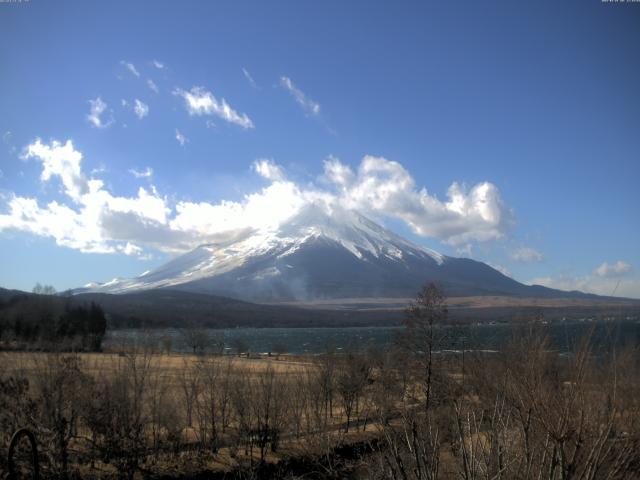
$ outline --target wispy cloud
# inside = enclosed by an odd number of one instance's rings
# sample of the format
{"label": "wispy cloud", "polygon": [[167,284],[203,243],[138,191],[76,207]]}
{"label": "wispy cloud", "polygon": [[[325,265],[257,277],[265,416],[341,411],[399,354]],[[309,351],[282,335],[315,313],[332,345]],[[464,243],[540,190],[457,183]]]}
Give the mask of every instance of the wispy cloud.
{"label": "wispy cloud", "polygon": [[14,154],[17,150],[14,144],[13,143],[13,135],[11,131],[8,130],[3,133],[2,138],[2,143],[6,145],[7,145],[9,153]]}
{"label": "wispy cloud", "polygon": [[87,120],[96,128],[105,128],[109,126],[114,122],[112,117],[105,121],[101,118],[105,112],[107,108],[107,104],[99,97],[95,98],[97,99],[89,99],[90,108],[90,112],[87,116]]}
{"label": "wispy cloud", "polygon": [[257,84],[252,76],[248,71],[246,68],[242,68],[242,71],[245,77],[249,83],[253,88],[257,89],[259,88]]}
{"label": "wispy cloud", "polygon": [[632,271],[631,265],[623,261],[619,260],[617,262],[610,264],[604,261],[601,265],[594,269],[593,274],[599,277],[613,278],[617,278],[626,275]]}
{"label": "wispy cloud", "polygon": [[253,170],[261,176],[266,179],[273,181],[281,181],[285,179],[285,176],[281,167],[276,164],[273,160],[269,159],[259,159],[254,162],[253,166]]}
{"label": "wispy cloud", "polygon": [[132,74],[137,77],[141,77],[139,72],[136,68],[134,64],[123,60],[121,60],[120,63],[123,66]]}
{"label": "wispy cloud", "polygon": [[147,79],[147,85],[150,89],[156,93],[159,93],[159,89],[155,82],[151,79]]}
{"label": "wispy cloud", "polygon": [[134,99],[134,112],[139,119],[141,119],[147,116],[149,112],[149,106],[138,99]]}
{"label": "wispy cloud", "polygon": [[619,259],[618,261],[611,264],[604,262],[593,270],[590,274],[582,275],[575,275],[569,272],[563,272],[557,275],[531,279],[528,283],[542,285],[552,288],[571,291],[575,290],[602,295],[612,295],[636,298],[640,298],[640,277],[634,271],[630,264]]}
{"label": "wispy cloud", "polygon": [[527,263],[541,262],[544,258],[544,254],[530,247],[520,247],[512,251],[511,251],[509,255],[511,259],[518,262]]}
{"label": "wispy cloud", "polygon": [[166,67],[164,63],[154,59],[152,62],[153,66],[158,69],[165,69]]}
{"label": "wispy cloud", "polygon": [[308,97],[298,88],[296,86],[289,77],[283,76],[280,79],[280,85],[288,91],[293,97],[296,101],[304,110],[310,114],[314,115],[318,115],[320,112],[320,104],[314,101]]}
{"label": "wispy cloud", "polygon": [[201,87],[193,87],[190,91],[186,91],[177,87],[172,94],[182,97],[185,102],[185,107],[190,115],[214,115],[230,123],[238,125],[246,129],[254,128],[254,124],[246,114],[241,114],[237,112],[226,102],[224,98],[219,100],[210,92]]}
{"label": "wispy cloud", "polygon": [[153,170],[151,167],[147,167],[143,170],[129,169],[129,173],[130,173],[136,178],[151,178],[153,175]]}
{"label": "wispy cloud", "polygon": [[183,146],[190,141],[177,129],[175,131],[175,137],[179,144],[182,146]]}

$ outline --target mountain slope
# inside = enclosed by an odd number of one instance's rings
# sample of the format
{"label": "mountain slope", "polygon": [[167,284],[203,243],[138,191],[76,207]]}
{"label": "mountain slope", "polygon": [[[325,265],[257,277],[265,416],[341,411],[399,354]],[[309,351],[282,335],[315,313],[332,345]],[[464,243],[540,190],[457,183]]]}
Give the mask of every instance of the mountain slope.
{"label": "mountain slope", "polygon": [[525,286],[483,263],[468,259],[448,257],[410,242],[353,211],[339,210],[328,211],[325,206],[309,205],[279,228],[251,232],[234,243],[203,245],[155,270],[129,280],[115,279],[104,284],[91,284],[76,292],[123,293],[162,288],[220,295],[261,302],[309,301],[323,299],[377,297],[413,297],[423,283],[429,281],[439,282],[449,296],[494,295],[551,297],[588,296],[579,292],[563,292],[538,286]]}

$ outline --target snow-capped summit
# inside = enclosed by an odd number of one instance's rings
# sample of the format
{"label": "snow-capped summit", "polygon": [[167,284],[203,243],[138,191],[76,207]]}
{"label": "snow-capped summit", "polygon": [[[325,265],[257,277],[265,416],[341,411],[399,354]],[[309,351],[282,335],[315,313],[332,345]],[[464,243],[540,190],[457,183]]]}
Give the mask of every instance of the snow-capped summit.
{"label": "snow-capped summit", "polygon": [[433,250],[418,246],[402,238],[354,211],[334,208],[328,211],[328,207],[312,204],[305,208],[280,229],[280,235],[292,238],[301,238],[306,239],[323,237],[339,244],[360,259],[369,254],[377,258],[381,256],[387,256],[391,258],[402,259],[403,252],[421,256],[425,254],[429,256],[438,263],[442,263],[445,257]]}
{"label": "snow-capped summit", "polygon": [[283,301],[346,298],[385,297],[412,297],[425,281],[439,281],[450,295],[501,294],[522,294],[527,287],[503,275],[485,264],[471,260],[448,257],[404,239],[357,212],[310,203],[280,226],[254,230],[229,243],[202,245],[156,269],[130,280],[115,279],[104,284],[92,285],[83,291],[119,293],[166,287],[190,291],[211,293],[256,301]]}

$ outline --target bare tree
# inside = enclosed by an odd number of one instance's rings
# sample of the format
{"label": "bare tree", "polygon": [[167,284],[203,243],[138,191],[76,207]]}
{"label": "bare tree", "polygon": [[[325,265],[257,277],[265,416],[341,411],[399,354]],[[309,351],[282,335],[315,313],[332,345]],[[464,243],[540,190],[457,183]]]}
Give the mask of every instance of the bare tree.
{"label": "bare tree", "polygon": [[289,409],[295,436],[298,440],[302,433],[306,416],[311,408],[311,404],[307,380],[307,376],[302,373],[296,373],[291,376],[289,381],[290,395]]}
{"label": "bare tree", "polygon": [[146,352],[141,355],[133,353],[113,359],[110,376],[104,376],[85,386],[89,391],[84,407],[84,422],[92,436],[92,443],[96,454],[105,461],[113,463],[117,469],[119,478],[132,480],[147,449],[146,434],[146,427],[149,421],[146,405],[151,364],[151,356]]}
{"label": "bare tree", "polygon": [[225,387],[222,377],[224,372],[223,367],[217,359],[203,358],[197,362],[195,366],[200,383],[201,394],[196,397],[196,411],[198,415],[198,423],[200,434],[200,440],[203,445],[208,445],[213,452],[217,451],[219,441],[221,418],[220,412],[221,398],[226,394],[221,387]]}
{"label": "bare tree", "polygon": [[245,369],[236,369],[231,380],[231,388],[230,403],[233,410],[235,429],[235,435],[238,444],[244,445],[245,453],[251,458],[255,441],[253,432],[257,427],[252,404],[255,401],[254,396],[254,391],[249,372]]}
{"label": "bare tree", "polygon": [[191,428],[193,425],[193,414],[194,406],[200,392],[200,378],[199,374],[202,370],[195,367],[195,365],[190,358],[183,358],[183,366],[180,370],[178,377],[178,382],[184,406],[186,426]]}
{"label": "bare tree", "polygon": [[244,353],[247,353],[249,350],[249,346],[246,340],[242,337],[236,336],[231,339],[230,344],[232,348],[236,352],[239,357]]}
{"label": "bare tree", "polygon": [[53,286],[49,285],[43,285],[38,282],[33,288],[32,291],[33,293],[41,295],[54,295],[56,294],[56,290]]}
{"label": "bare tree", "polygon": [[[634,478],[640,473],[633,465],[640,461],[637,402],[627,397],[628,391],[638,392],[637,366],[622,363],[615,351],[606,356],[593,354],[590,333],[565,357],[558,356],[550,347],[548,336],[533,327],[526,332],[522,332],[495,358],[479,357],[472,364],[469,398],[478,398],[479,405],[461,399],[456,403],[457,439],[454,450],[460,460],[460,474],[464,479],[487,478],[559,479]],[[621,366],[625,364],[625,382],[620,381]]]}
{"label": "bare tree", "polygon": [[348,354],[341,362],[337,377],[337,388],[341,401],[344,413],[346,417],[345,432],[349,432],[350,422],[353,417],[358,415],[359,406],[364,389],[369,379],[371,371],[371,367],[364,355],[360,355]]}
{"label": "bare tree", "polygon": [[200,354],[204,352],[210,343],[209,335],[206,329],[200,328],[193,324],[189,324],[179,330],[184,343],[190,350],[191,348],[193,354]]}
{"label": "bare tree", "polygon": [[83,383],[84,377],[80,369],[80,357],[76,354],[62,354],[54,353],[41,357],[37,357],[35,368],[36,387],[38,392],[37,400],[41,406],[39,428],[40,439],[49,443],[50,460],[57,476],[67,479],[69,462],[69,444],[76,435],[77,429],[77,422],[80,412],[80,403],[79,398]]}
{"label": "bare tree", "polygon": [[319,367],[317,377],[318,386],[320,390],[320,398],[324,401],[323,410],[325,417],[325,423],[328,423],[328,418],[333,416],[333,403],[335,388],[336,356],[330,351],[320,356],[318,365]]}
{"label": "bare tree", "polygon": [[182,423],[179,419],[180,408],[178,410],[175,395],[167,378],[166,372],[161,369],[154,369],[149,376],[147,391],[147,405],[150,427],[150,432],[153,450],[157,457],[166,441],[175,451],[180,444],[182,429]]}
{"label": "bare tree", "polygon": [[400,345],[410,354],[412,359],[417,362],[419,369],[419,377],[423,392],[425,408],[427,411],[431,405],[433,394],[434,372],[434,351],[438,349],[443,337],[437,330],[437,327],[446,321],[448,313],[445,296],[441,288],[433,283],[425,285],[407,310],[404,322],[405,330],[399,337]]}
{"label": "bare tree", "polygon": [[260,452],[260,461],[264,461],[267,445],[271,446],[272,451],[277,451],[279,439],[282,432],[288,412],[287,391],[287,385],[269,364],[266,371],[260,374],[255,385],[252,406],[256,425],[252,432]]}

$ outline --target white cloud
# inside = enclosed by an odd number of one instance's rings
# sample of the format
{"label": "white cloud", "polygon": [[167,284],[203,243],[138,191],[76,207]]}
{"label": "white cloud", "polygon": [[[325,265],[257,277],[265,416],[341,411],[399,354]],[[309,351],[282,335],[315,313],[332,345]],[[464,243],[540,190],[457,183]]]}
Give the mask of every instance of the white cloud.
{"label": "white cloud", "polygon": [[185,102],[185,106],[190,115],[214,115],[226,121],[240,126],[246,129],[254,128],[253,121],[245,114],[240,114],[231,108],[229,104],[224,99],[218,100],[211,92],[207,91],[202,87],[193,87],[189,92],[179,88],[174,90],[173,94],[182,97]]}
{"label": "white cloud", "polygon": [[155,83],[152,79],[147,79],[147,84],[150,89],[156,93],[159,93],[159,89]]}
{"label": "white cloud", "polygon": [[343,164],[335,156],[329,156],[323,163],[325,176],[324,177],[325,180],[336,185],[342,189],[346,189],[349,184],[353,181],[354,175],[351,169],[347,166]]}
{"label": "white cloud", "polygon": [[134,112],[139,119],[141,119],[148,115],[149,111],[149,106],[138,99],[134,99]]}
{"label": "white cloud", "polygon": [[536,278],[532,279],[528,284],[536,284],[558,289],[570,291],[576,290],[588,293],[609,296],[613,295],[623,297],[640,298],[640,278],[637,274],[632,274],[633,269],[629,264],[620,261],[613,265],[608,265],[606,262],[593,270],[591,274],[580,276],[565,272],[559,274],[559,275]]}
{"label": "white cloud", "polygon": [[123,60],[119,63],[122,65],[132,74],[136,77],[140,77],[140,74],[133,63],[127,62]]}
{"label": "white cloud", "polygon": [[143,253],[143,249],[136,245],[130,242],[127,242],[124,246],[120,245],[119,245],[117,249],[126,255],[131,256],[138,256],[142,254]]}
{"label": "white cloud", "polygon": [[401,164],[381,157],[365,156],[356,173],[335,158],[325,161],[325,177],[331,179],[339,187],[341,203],[347,208],[359,210],[370,214],[401,219],[419,236],[434,237],[453,245],[460,245],[474,241],[484,241],[493,240],[503,237],[512,225],[513,214],[505,205],[496,186],[488,182],[479,183],[468,189],[455,182],[448,188],[446,201],[442,201],[423,188],[418,189],[413,178]]}
{"label": "white cloud", "polygon": [[509,253],[509,255],[512,260],[525,263],[541,262],[544,259],[544,255],[540,252],[532,248],[528,247],[520,247],[515,250]]}
{"label": "white cloud", "polygon": [[87,120],[96,128],[105,128],[109,126],[113,123],[113,117],[105,121],[101,118],[107,108],[107,104],[103,101],[100,96],[95,99],[89,99],[90,107],[90,112],[87,116]]}
{"label": "white cloud", "polygon": [[140,171],[135,169],[130,169],[129,172],[130,173],[136,178],[151,178],[153,175],[153,169],[150,167],[146,167],[145,169]]}
{"label": "white cloud", "polygon": [[456,254],[461,257],[469,258],[473,258],[473,245],[470,243],[465,243],[467,244],[460,245],[456,247]]}
{"label": "white cloud", "polygon": [[619,260],[612,264],[608,264],[607,262],[603,262],[600,266],[593,270],[592,274],[599,277],[616,278],[626,275],[632,271],[632,267],[627,263],[623,261]]}
{"label": "white cloud", "polygon": [[259,88],[257,84],[249,72],[244,68],[242,68],[242,71],[245,77],[249,83],[252,87],[257,89]]}
{"label": "white cloud", "polygon": [[[19,230],[54,239],[57,244],[85,252],[112,253],[126,248],[126,243],[143,236],[143,231],[157,231],[167,227],[170,210],[165,199],[159,196],[154,187],[149,191],[140,187],[136,197],[123,197],[115,196],[105,189],[103,181],[95,178],[86,179],[81,167],[83,155],[75,149],[71,140],[63,143],[54,140],[48,146],[38,139],[25,148],[25,159],[38,159],[42,164],[41,180],[46,183],[58,177],[64,188],[64,192],[73,202],[72,206],[53,201],[44,206],[40,205],[37,199],[18,196],[12,193],[7,201],[8,213],[0,214],[0,230]],[[118,231],[110,229],[108,219],[127,218],[127,227]],[[153,246],[154,242],[151,237],[147,243]],[[132,246],[127,250],[132,253]]]}
{"label": "white cloud", "polygon": [[303,107],[307,112],[313,115],[318,115],[320,112],[320,104],[307,97],[300,89],[296,87],[290,78],[283,75],[280,79],[281,86],[285,88],[293,96],[297,103]]}
{"label": "white cloud", "polygon": [[43,169],[40,177],[43,182],[48,182],[52,177],[56,176],[60,178],[64,187],[66,194],[72,199],[77,202],[88,189],[88,183],[81,170],[82,154],[74,148],[72,141],[68,140],[64,145],[57,141],[53,141],[50,145],[43,144],[39,138],[35,142],[27,146],[23,158],[28,159],[35,158],[42,162]]}
{"label": "white cloud", "polygon": [[159,69],[163,69],[165,68],[165,64],[157,60],[153,60],[152,63],[155,68]]}
{"label": "white cloud", "polygon": [[90,175],[95,175],[105,173],[109,172],[108,171],[108,170],[104,163],[102,163],[98,165],[99,166],[93,168],[90,173],[92,174]]}
{"label": "white cloud", "polygon": [[[450,188],[447,201],[442,201],[415,186],[414,180],[400,164],[377,157],[364,157],[356,173],[335,158],[325,160],[325,180],[330,182],[329,188],[310,185],[301,186],[287,179],[281,167],[271,160],[259,159],[253,165],[253,170],[268,180],[269,185],[237,202],[224,200],[216,203],[178,201],[173,208],[154,188],[140,187],[136,196],[122,197],[112,194],[100,178],[87,178],[82,170],[82,154],[76,150],[70,140],[63,144],[54,140],[48,145],[37,140],[26,148],[26,157],[38,159],[43,164],[42,181],[61,180],[65,193],[71,201],[70,206],[53,201],[42,207],[36,199],[12,195],[7,202],[8,213],[0,215],[0,230],[15,229],[55,239],[58,244],[86,252],[139,253],[136,249],[155,248],[168,252],[183,252],[202,244],[240,238],[255,230],[275,228],[310,204],[330,209],[353,208],[375,216],[404,220],[417,234],[435,237],[455,245],[498,238],[504,234],[509,224],[510,212],[503,204],[495,186],[484,183],[475,186],[468,191],[457,186]],[[141,172],[132,169],[133,176],[149,178],[153,171],[149,168]],[[176,130],[178,141],[182,135]]]}
{"label": "white cloud", "polygon": [[179,145],[183,146],[190,141],[177,129],[175,131],[175,136],[176,140],[181,144]]}
{"label": "white cloud", "polygon": [[285,179],[283,171],[273,160],[267,159],[260,159],[254,162],[253,167],[254,171],[266,179],[273,181],[281,181]]}
{"label": "white cloud", "polygon": [[184,202],[179,202],[176,207],[177,214],[171,223],[172,228],[182,231],[194,233],[202,239],[213,238],[224,238],[230,236],[241,235],[254,230],[275,228],[299,211],[306,204],[311,200],[309,195],[290,182],[280,181],[273,183],[259,192],[248,195],[240,202],[223,201],[217,204]]}

